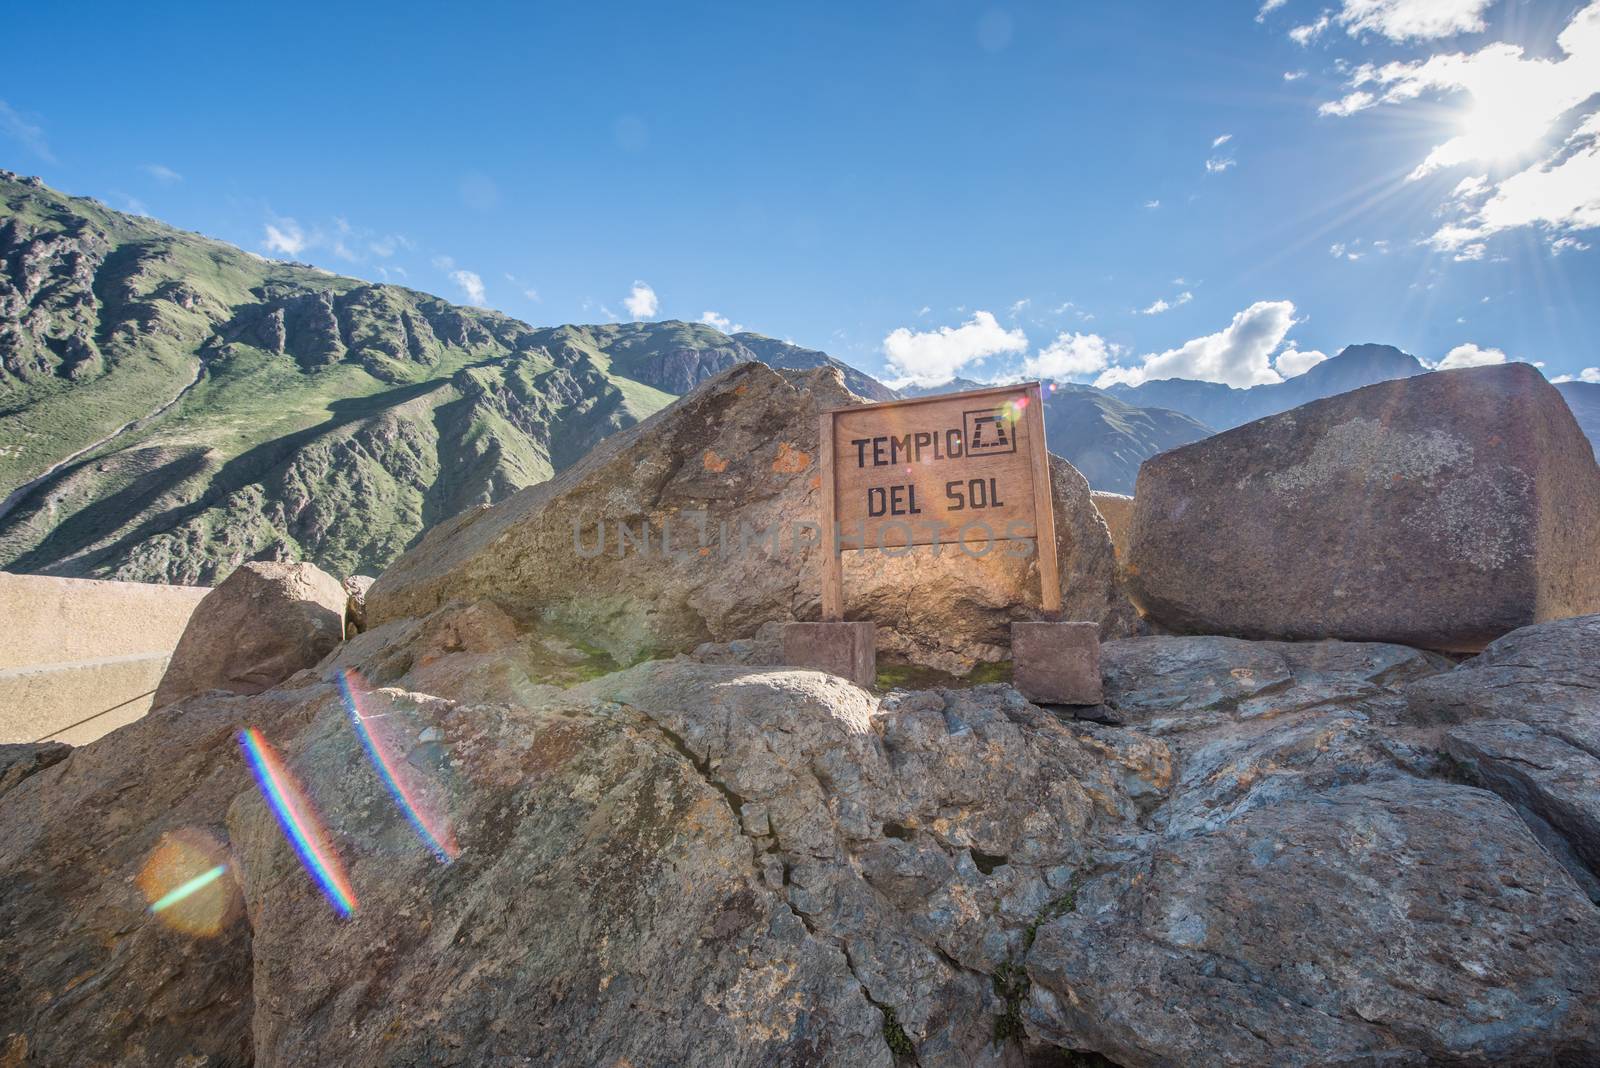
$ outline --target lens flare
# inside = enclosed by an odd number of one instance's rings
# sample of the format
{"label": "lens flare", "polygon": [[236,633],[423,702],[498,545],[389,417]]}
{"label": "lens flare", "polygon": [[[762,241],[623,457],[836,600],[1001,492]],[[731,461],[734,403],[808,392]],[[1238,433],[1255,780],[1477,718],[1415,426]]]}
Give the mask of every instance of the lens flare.
{"label": "lens flare", "polygon": [[218,865],[182,884],[160,898],[149,906],[149,912],[157,913],[183,901],[220,878],[227,870],[226,865]]}
{"label": "lens flare", "polygon": [[381,725],[382,716],[372,714],[364,707],[371,696],[355,672],[347,670],[338,676],[337,681],[348,714],[356,733],[381,779],[403,814],[429,849],[441,863],[449,863],[460,853],[451,828],[442,814],[431,811],[424,800],[422,786],[413,767],[396,757],[395,731]]}
{"label": "lens flare", "polygon": [[227,850],[209,833],[198,828],[184,828],[165,834],[146,860],[136,879],[136,884],[148,903],[148,912],[170,928],[192,935],[211,936],[218,934],[243,906],[237,884],[230,876]]}
{"label": "lens flare", "polygon": [[311,808],[278,757],[255,727],[240,732],[239,741],[247,762],[264,797],[305,868],[341,917],[348,917],[356,908],[356,899],[343,868],[324,831],[314,818]]}

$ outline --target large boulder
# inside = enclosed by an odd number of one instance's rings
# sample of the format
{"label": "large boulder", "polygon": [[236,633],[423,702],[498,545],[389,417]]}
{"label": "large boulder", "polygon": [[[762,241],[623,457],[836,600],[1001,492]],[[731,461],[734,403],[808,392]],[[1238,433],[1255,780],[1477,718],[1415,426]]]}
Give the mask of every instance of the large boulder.
{"label": "large boulder", "polygon": [[1375,385],[1313,403],[1154,457],[1141,467],[1127,568],[1130,594],[1151,620],[1174,631],[1260,638],[1344,638],[1471,652],[1518,626],[1600,610],[1600,466],[1559,393],[1531,366],[1515,364],[1441,372]]}
{"label": "large boulder", "polygon": [[[494,506],[469,511],[437,526],[379,577],[366,602],[370,625],[423,615],[452,600],[494,599],[519,619],[604,650],[621,663],[749,636],[767,621],[819,619],[821,558],[815,524],[819,516],[818,414],[862,400],[847,391],[837,369],[785,373],[749,362],[728,370],[646,422],[609,438],[566,472]],[[1005,656],[1011,620],[1035,618],[1040,597],[1036,558],[994,549],[978,559],[943,545],[894,556],[875,550],[844,553],[846,617],[877,622],[882,650],[956,673]],[[1098,622],[1107,638],[1131,633],[1135,613],[1120,592],[1112,543],[1083,477],[1065,461],[1050,458],[1065,618]]]}
{"label": "large boulder", "polygon": [[155,708],[213,689],[245,694],[262,692],[301,670],[313,666],[343,639],[347,594],[340,581],[310,563],[254,562],[243,565],[202,599],[189,620],[156,691]]}

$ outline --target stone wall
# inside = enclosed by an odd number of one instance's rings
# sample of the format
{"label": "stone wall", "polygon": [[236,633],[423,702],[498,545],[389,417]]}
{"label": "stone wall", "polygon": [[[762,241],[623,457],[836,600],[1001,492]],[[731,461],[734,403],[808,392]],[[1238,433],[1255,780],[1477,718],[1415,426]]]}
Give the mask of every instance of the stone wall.
{"label": "stone wall", "polygon": [[1091,496],[1093,503],[1106,523],[1112,540],[1115,552],[1119,560],[1125,555],[1133,516],[1134,498],[1126,495],[1102,491],[1092,491]]}
{"label": "stone wall", "polygon": [[49,738],[81,745],[144,715],[174,647],[206,588],[75,579],[0,572],[0,620],[4,626],[4,639],[0,643],[0,744]]}

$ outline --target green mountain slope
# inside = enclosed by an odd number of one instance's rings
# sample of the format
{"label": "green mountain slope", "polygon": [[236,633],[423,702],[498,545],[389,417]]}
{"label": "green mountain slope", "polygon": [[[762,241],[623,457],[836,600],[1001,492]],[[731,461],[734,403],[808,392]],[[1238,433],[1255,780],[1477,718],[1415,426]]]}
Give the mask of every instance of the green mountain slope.
{"label": "green mountain slope", "polygon": [[[304,557],[339,575],[380,570],[428,525],[470,506],[494,501],[565,468],[606,435],[648,416],[703,379],[762,350],[794,367],[834,362],[824,355],[755,335],[729,337],[705,326],[674,322],[538,329],[492,311],[459,307],[427,294],[276,261],[0,173],[0,569],[169,582],[214,583],[245,559]],[[882,386],[851,370],[863,389]]]}
{"label": "green mountain slope", "polygon": [[1050,451],[1067,458],[1081,471],[1094,489],[1132,495],[1140,465],[1152,455],[1210,436],[1215,431],[1185,414],[1164,409],[1138,407],[1092,387],[1056,382],[1044,395],[1046,438]]}

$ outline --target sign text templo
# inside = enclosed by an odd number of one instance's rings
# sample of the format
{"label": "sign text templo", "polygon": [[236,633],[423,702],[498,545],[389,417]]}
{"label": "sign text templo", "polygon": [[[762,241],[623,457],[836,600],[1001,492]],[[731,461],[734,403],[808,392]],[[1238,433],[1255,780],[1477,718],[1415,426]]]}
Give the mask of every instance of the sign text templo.
{"label": "sign text templo", "polygon": [[[1031,539],[1037,543],[1044,610],[1049,613],[1061,608],[1053,513],[1039,383],[851,407],[824,413],[821,418],[822,528],[856,538],[861,546],[954,545],[981,530],[985,539]],[[822,585],[823,619],[842,620],[842,568],[837,550],[826,552]]]}

